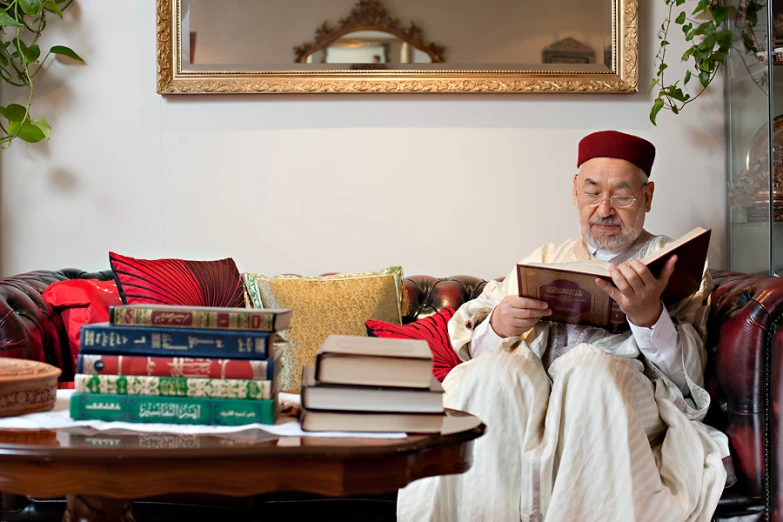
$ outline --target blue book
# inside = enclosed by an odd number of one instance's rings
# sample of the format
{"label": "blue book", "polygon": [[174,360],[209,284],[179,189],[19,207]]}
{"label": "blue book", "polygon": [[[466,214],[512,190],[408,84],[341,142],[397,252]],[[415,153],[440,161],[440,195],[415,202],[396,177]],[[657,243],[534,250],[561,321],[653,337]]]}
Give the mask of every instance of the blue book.
{"label": "blue book", "polygon": [[262,332],[223,330],[149,327],[139,326],[123,326],[111,325],[107,322],[89,324],[82,327],[80,353],[107,355],[141,355],[161,357],[214,358],[227,359],[266,359],[270,351],[270,343],[274,343],[275,333]]}

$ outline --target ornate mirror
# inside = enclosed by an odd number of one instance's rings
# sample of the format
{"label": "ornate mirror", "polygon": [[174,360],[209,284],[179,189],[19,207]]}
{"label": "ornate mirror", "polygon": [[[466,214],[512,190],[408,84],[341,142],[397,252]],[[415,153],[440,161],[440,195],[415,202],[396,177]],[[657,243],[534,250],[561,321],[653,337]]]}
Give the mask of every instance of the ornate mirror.
{"label": "ornate mirror", "polygon": [[637,0],[548,0],[544,2],[525,2],[518,0],[280,0],[157,0],[158,92],[164,94],[187,93],[283,93],[452,92],[456,93],[527,92],[636,92],[638,81],[637,58]]}

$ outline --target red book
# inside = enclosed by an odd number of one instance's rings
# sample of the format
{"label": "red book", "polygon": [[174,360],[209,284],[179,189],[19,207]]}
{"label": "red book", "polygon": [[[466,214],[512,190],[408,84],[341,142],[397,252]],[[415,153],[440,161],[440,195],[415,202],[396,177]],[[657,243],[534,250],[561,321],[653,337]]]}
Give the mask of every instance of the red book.
{"label": "red book", "polygon": [[[550,321],[597,326],[615,332],[629,328],[626,317],[617,304],[595,282],[597,277],[612,284],[608,269],[610,265],[607,261],[590,260],[559,264],[529,263],[517,265],[519,295],[547,302],[553,313],[544,319]],[[694,294],[699,289],[706,261],[711,231],[703,228],[697,228],[640,261],[657,277],[670,257],[674,255],[679,256],[673,272],[661,298],[667,307]]]}
{"label": "red book", "polygon": [[103,375],[117,375],[203,378],[230,379],[269,380],[274,379],[274,367],[277,363],[274,359],[264,360],[174,358],[137,356],[102,355],[79,354],[76,373]]}

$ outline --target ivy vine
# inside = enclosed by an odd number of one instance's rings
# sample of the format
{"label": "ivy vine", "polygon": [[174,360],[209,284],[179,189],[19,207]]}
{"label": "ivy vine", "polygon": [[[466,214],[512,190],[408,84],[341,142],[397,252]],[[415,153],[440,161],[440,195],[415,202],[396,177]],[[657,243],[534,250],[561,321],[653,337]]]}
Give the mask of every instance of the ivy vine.
{"label": "ivy vine", "polygon": [[65,11],[74,0],[0,0],[0,29],[5,37],[0,43],[0,76],[6,84],[28,90],[27,102],[23,105],[13,103],[6,106],[0,106],[0,115],[6,122],[0,121],[0,150],[7,149],[16,138],[32,143],[50,138],[51,126],[41,117],[32,118],[31,109],[34,92],[34,79],[51,55],[60,55],[84,62],[71,48],[60,45],[52,46],[42,60],[38,41],[47,24],[47,15],[52,14],[62,19]]}
{"label": "ivy vine", "polygon": [[[656,119],[660,111],[665,109],[677,114],[687,105],[699,97],[713,80],[732,46],[732,32],[725,23],[735,8],[728,5],[722,5],[722,0],[699,0],[694,10],[688,15],[683,8],[672,21],[675,10],[685,4],[687,0],[664,0],[669,8],[668,13],[661,26],[658,36],[661,41],[655,60],[656,73],[650,84],[648,94],[658,89],[650,114],[650,121],[656,126]],[[671,83],[664,73],[668,67],[666,61],[672,23],[681,28],[685,41],[691,43],[681,58],[682,62],[691,62],[683,77]],[[694,96],[687,92],[687,85],[694,77],[698,79],[702,89]],[[752,12],[754,27],[758,3],[754,0],[741,0],[746,4],[753,4],[754,8],[747,10],[748,16]]]}

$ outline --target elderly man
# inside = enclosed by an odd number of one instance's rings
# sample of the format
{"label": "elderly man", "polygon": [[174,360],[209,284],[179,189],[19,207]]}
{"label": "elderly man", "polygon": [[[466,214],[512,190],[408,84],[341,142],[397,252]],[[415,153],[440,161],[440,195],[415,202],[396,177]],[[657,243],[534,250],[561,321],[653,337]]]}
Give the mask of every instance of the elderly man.
{"label": "elderly man", "polygon": [[655,153],[654,145],[641,138],[609,130],[588,135],[580,143],[572,194],[581,227],[581,237],[538,248],[522,262],[555,263],[594,259],[610,261],[613,285],[600,286],[619,304],[631,327],[619,335],[594,327],[561,324],[545,320],[551,312],[545,302],[518,296],[516,267],[501,283],[489,282],[480,297],[463,305],[448,324],[453,347],[463,362],[444,381],[446,406],[474,413],[488,425],[486,435],[475,442],[473,467],[465,474],[418,480],[399,492],[398,521],[456,521],[460,520],[546,522],[710,521],[727,478],[721,460],[729,454],[726,436],[701,422],[710,403],[703,385],[705,327],[712,284],[706,265],[699,292],[667,309],[659,299],[677,260],[673,255],[657,278],[638,260],[667,244],[671,239],[644,231],[645,214],[651,210],[655,185],[649,180]]}

